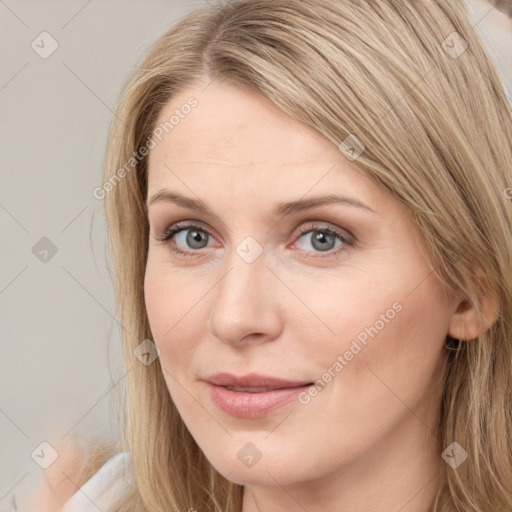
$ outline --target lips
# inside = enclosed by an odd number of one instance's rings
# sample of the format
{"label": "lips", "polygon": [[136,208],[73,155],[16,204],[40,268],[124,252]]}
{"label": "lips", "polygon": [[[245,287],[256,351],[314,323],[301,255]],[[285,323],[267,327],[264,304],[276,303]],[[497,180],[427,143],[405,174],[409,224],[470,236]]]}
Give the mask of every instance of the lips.
{"label": "lips", "polygon": [[204,379],[209,387],[211,400],[222,410],[234,417],[252,419],[267,415],[297,399],[300,394],[314,383],[310,381],[301,381],[285,380],[269,376],[250,374],[238,377],[228,373],[217,373]]}
{"label": "lips", "polygon": [[298,387],[313,383],[310,381],[297,381],[285,380],[269,376],[254,374],[250,374],[243,376],[237,376],[227,373],[218,373],[205,378],[204,380],[215,385],[234,388],[259,389],[266,391],[271,390]]}

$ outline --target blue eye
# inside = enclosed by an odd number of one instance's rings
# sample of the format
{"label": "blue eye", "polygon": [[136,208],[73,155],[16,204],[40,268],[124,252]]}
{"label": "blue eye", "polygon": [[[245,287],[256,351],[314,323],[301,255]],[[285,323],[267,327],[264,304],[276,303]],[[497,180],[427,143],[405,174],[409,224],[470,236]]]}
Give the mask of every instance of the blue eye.
{"label": "blue eye", "polygon": [[182,243],[190,244],[191,247],[197,251],[204,248],[202,245],[209,235],[204,229],[194,225],[187,224],[183,225],[176,225],[169,228],[162,237],[157,239],[161,242],[169,244],[171,251],[181,255],[190,256],[195,255],[188,251],[177,248],[175,243],[177,236],[174,235],[187,235],[180,237]]}
{"label": "blue eye", "polygon": [[[203,249],[207,248],[210,235],[207,231],[197,225],[189,224],[175,224],[169,228],[161,237],[157,237],[158,241],[168,244],[171,251],[177,254],[185,256],[196,256],[201,253]],[[310,252],[327,253],[327,256],[333,256],[349,247],[354,245],[353,239],[342,232],[330,227],[324,227],[317,224],[311,224],[299,229],[299,240],[310,234],[310,243],[314,250],[313,251],[301,249],[306,252]],[[177,242],[186,247],[188,246],[189,250],[180,248],[177,244]],[[325,256],[311,256],[316,258]],[[335,245],[338,240],[338,245]]]}
{"label": "blue eye", "polygon": [[[331,228],[322,227],[313,225],[309,227],[303,228],[299,231],[300,235],[299,240],[309,235],[309,239],[311,246],[319,252],[328,252],[330,256],[345,248],[333,250],[334,249],[341,246],[350,246],[354,244],[350,239],[341,232]],[[339,244],[335,245],[337,241]]]}

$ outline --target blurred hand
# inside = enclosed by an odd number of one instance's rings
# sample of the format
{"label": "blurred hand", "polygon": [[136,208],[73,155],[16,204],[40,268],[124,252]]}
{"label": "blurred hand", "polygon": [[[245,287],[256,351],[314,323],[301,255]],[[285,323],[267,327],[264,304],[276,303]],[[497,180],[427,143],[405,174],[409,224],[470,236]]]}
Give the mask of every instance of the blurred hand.
{"label": "blurred hand", "polygon": [[27,512],[59,512],[65,503],[72,495],[78,491],[77,483],[84,465],[84,451],[77,437],[68,436],[67,440],[55,445],[54,446],[59,455],[57,459],[50,467],[43,471],[43,477],[37,486],[33,495],[29,497],[26,508]]}

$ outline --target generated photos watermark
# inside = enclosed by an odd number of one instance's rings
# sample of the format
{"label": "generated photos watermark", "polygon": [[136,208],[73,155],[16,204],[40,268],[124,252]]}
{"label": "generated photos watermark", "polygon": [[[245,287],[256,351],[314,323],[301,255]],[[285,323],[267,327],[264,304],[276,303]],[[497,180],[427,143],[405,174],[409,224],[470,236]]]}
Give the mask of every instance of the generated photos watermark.
{"label": "generated photos watermark", "polygon": [[305,405],[309,404],[312,398],[314,397],[345,368],[354,357],[361,352],[363,348],[367,346],[368,338],[373,338],[390,323],[403,308],[402,303],[396,302],[383,313],[381,313],[378,320],[375,321],[373,325],[362,330],[351,343],[350,348],[343,353],[343,355],[338,355],[337,359],[332,364],[313,385],[299,395],[298,399],[301,404]]}
{"label": "generated photos watermark", "polygon": [[104,199],[106,194],[114,189],[128,173],[132,171],[140,161],[148,155],[150,150],[154,149],[158,143],[162,141],[164,135],[169,133],[178,126],[183,119],[198,105],[198,101],[195,97],[191,97],[179,108],[175,109],[169,120],[158,125],[153,131],[152,136],[148,137],[146,141],[127,161],[124,165],[120,168],[101,186],[94,188],[93,195],[98,201]]}

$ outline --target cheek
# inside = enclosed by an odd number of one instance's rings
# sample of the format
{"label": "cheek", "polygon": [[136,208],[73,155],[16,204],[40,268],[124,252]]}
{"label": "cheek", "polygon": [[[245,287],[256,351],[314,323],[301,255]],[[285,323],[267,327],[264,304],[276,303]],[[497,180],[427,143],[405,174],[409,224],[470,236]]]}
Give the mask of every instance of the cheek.
{"label": "cheek", "polygon": [[359,266],[352,267],[349,272],[344,270],[315,282],[311,280],[296,280],[293,284],[294,291],[308,307],[307,311],[301,302],[293,301],[293,308],[287,309],[288,328],[296,331],[302,327],[309,331],[302,333],[301,339],[308,340],[309,348],[314,350],[317,355],[324,354],[332,358],[350,349],[352,342],[356,342],[362,347],[369,347],[371,340],[383,339],[385,332],[389,333],[394,329],[395,336],[399,332],[404,316],[417,314],[411,310],[411,306],[405,307],[409,297],[405,295],[411,290],[403,281],[403,275],[400,279],[393,275],[394,270],[392,266],[385,266],[377,262],[373,266],[366,264],[364,269]]}
{"label": "cheek", "polygon": [[374,303],[365,314],[357,329],[353,329],[344,344],[347,350],[343,353],[353,357],[344,370],[345,384],[351,389],[361,390],[348,408],[355,409],[362,404],[366,404],[368,408],[380,412],[382,418],[396,419],[409,414],[408,410],[414,410],[420,418],[427,418],[430,401],[440,398],[440,389],[444,344],[448,326],[448,306],[436,278],[432,274],[414,292],[410,293],[410,287],[398,290]]}
{"label": "cheek", "polygon": [[443,349],[451,315],[450,304],[437,277],[419,260],[414,265],[409,261],[408,266],[396,262],[365,273],[356,271],[322,290],[318,289],[312,294],[310,287],[307,303],[322,321],[316,321],[317,330],[310,327],[309,337],[305,332],[303,338],[309,340],[309,347],[304,356],[320,364],[317,366],[336,375],[344,375],[335,386],[355,388],[361,390],[354,405],[362,400],[374,401],[371,397],[389,393],[385,388],[386,383],[401,396],[410,398],[414,402],[436,377],[443,354]]}
{"label": "cheek", "polygon": [[163,366],[172,369],[177,367],[186,368],[193,354],[197,340],[201,339],[199,329],[204,326],[207,319],[206,301],[200,299],[204,294],[204,286],[194,287],[194,280],[187,279],[178,271],[171,272],[167,271],[149,258],[144,279],[144,290],[146,309],[150,326],[154,341],[161,351],[161,362]]}

